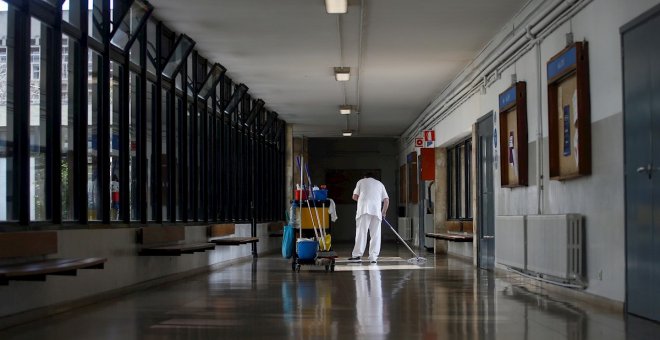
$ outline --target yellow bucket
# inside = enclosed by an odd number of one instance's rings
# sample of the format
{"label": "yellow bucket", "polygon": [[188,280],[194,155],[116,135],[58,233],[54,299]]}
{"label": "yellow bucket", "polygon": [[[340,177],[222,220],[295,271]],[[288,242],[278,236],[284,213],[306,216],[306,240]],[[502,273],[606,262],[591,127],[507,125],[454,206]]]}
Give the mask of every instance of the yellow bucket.
{"label": "yellow bucket", "polygon": [[324,240],[323,238],[319,238],[319,250],[324,251],[330,250],[331,246],[331,236],[330,234],[326,234]]}

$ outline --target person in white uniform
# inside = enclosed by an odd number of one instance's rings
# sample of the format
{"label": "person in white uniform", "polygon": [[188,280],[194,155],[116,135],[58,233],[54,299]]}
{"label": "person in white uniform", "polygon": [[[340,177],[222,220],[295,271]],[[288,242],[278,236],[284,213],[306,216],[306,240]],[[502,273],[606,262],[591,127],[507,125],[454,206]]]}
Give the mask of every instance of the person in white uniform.
{"label": "person in white uniform", "polygon": [[368,230],[371,238],[369,248],[369,259],[372,263],[376,263],[380,251],[381,243],[381,220],[386,214],[389,204],[389,197],[383,184],[379,181],[373,178],[372,173],[367,173],[364,178],[358,181],[352,197],[357,202],[356,223],[356,237],[355,244],[350,261],[360,260],[365,250]]}

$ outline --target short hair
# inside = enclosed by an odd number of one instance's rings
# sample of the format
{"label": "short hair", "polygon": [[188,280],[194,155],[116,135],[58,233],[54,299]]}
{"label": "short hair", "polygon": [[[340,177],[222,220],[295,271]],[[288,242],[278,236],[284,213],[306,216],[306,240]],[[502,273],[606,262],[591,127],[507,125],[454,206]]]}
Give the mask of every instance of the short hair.
{"label": "short hair", "polygon": [[374,178],[374,174],[371,172],[366,172],[364,175],[365,178]]}

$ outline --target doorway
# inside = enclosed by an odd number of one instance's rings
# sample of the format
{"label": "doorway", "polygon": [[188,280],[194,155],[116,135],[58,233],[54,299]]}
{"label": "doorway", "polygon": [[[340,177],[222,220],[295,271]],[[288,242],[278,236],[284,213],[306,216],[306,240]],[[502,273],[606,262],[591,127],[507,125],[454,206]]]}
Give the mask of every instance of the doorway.
{"label": "doorway", "polygon": [[477,139],[476,143],[477,167],[477,204],[478,212],[477,228],[478,266],[483,269],[493,269],[494,265],[494,249],[495,245],[494,232],[494,200],[493,177],[493,117],[494,113],[492,111],[477,121]]}
{"label": "doorway", "polygon": [[660,284],[660,187],[659,183],[660,175],[660,66],[657,62],[660,58],[660,38],[657,34],[660,30],[660,6],[621,28],[622,40],[624,104],[625,163],[626,255],[626,308],[629,313],[660,322],[660,292],[657,288]]}

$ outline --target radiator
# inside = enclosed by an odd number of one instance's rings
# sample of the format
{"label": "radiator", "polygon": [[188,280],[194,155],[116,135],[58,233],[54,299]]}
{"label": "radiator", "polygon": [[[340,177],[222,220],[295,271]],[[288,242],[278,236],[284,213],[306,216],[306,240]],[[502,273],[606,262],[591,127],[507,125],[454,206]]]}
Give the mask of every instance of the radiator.
{"label": "radiator", "polygon": [[401,237],[405,240],[410,240],[411,238],[411,219],[406,217],[399,217],[398,220],[398,232]]}
{"label": "radiator", "polygon": [[548,275],[567,280],[578,280],[583,278],[584,248],[584,228],[582,215],[576,214],[568,214],[564,215],[527,215],[527,270]]}
{"label": "radiator", "polygon": [[495,261],[500,264],[519,269],[526,270],[526,220],[525,216],[497,216],[495,222]]}

